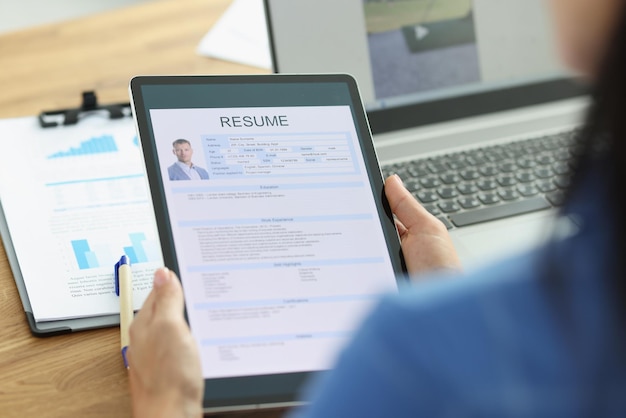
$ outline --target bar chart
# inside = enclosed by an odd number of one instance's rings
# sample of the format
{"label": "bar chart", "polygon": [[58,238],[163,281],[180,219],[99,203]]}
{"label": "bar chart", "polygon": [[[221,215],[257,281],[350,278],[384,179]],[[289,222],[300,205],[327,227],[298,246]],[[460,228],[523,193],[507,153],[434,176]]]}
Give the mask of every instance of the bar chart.
{"label": "bar chart", "polygon": [[143,263],[150,261],[146,252],[144,248],[144,242],[146,241],[146,237],[144,233],[133,233],[128,235],[131,242],[131,246],[124,247],[124,253],[129,257],[132,264]]}
{"label": "bar chart", "polygon": [[96,268],[101,267],[95,252],[91,250],[88,241],[83,239],[84,240],[76,240],[71,242],[72,246],[78,265],[81,270]]}
{"label": "bar chart", "polygon": [[126,235],[123,239],[118,239],[116,243],[112,240],[82,239],[71,240],[71,246],[75,261],[79,270],[85,270],[105,267],[106,268],[112,267],[114,263],[118,260],[121,254],[126,254],[129,258],[132,264],[137,264],[151,262],[157,262],[161,259],[158,245],[155,239],[148,238],[144,232],[134,232]]}
{"label": "bar chart", "polygon": [[92,138],[81,142],[78,147],[71,147],[68,149],[56,152],[48,156],[48,159],[54,159],[59,158],[81,156],[117,152],[118,150],[116,143],[112,135],[103,135],[101,136]]}

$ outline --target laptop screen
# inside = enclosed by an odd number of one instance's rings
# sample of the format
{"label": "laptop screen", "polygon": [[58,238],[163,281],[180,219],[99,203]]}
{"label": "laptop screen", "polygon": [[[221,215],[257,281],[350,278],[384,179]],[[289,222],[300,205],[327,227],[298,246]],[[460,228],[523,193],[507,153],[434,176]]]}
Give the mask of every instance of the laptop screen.
{"label": "laptop screen", "polygon": [[433,117],[426,115],[410,122],[389,121],[390,112],[386,112],[379,124],[375,116],[371,121],[374,132],[402,128],[404,124],[436,122],[440,118],[454,118],[569,97],[583,93],[580,87],[572,83],[559,62],[547,8],[543,0],[265,0],[271,40],[275,72],[348,72],[356,77],[369,115],[391,109],[395,118],[397,109],[409,107],[414,115],[420,104],[441,103],[464,108]]}

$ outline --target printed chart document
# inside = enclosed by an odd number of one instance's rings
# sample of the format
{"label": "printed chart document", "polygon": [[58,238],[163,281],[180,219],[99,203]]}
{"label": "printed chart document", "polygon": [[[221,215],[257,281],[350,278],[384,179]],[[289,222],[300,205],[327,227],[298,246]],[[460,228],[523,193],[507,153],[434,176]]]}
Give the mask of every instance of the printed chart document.
{"label": "printed chart document", "polygon": [[0,141],[5,152],[0,153],[0,200],[35,319],[39,322],[119,313],[119,301],[114,290],[114,265],[124,253],[130,257],[134,278],[134,309],[140,309],[150,289],[154,270],[163,263],[139,145],[131,117],[114,121],[94,114],[80,120],[77,125],[41,129],[35,117],[0,120]]}
{"label": "printed chart document", "polygon": [[[215,378],[320,370],[330,367],[338,349],[348,338],[364,314],[382,293],[397,290],[396,280],[361,151],[349,106],[301,106],[288,107],[209,109],[154,109],[150,111],[168,207],[191,328],[200,346],[205,378]],[[173,138],[187,138],[193,150],[193,163],[208,171],[208,179],[181,181],[168,175],[174,159],[171,151]]]}

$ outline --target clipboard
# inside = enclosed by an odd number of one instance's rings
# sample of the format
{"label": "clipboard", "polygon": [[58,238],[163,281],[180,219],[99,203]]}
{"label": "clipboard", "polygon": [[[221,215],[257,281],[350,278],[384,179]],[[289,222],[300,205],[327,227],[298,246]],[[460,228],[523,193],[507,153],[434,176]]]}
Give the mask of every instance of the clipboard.
{"label": "clipboard", "polygon": [[[139,297],[135,309],[142,305],[151,283],[151,272],[163,263],[148,195],[146,200],[149,206],[139,208],[144,217],[152,217],[151,225],[144,231],[151,235],[143,241],[137,241],[138,233],[132,230],[128,233],[121,227],[120,239],[127,241],[115,246],[105,238],[119,239],[114,234],[92,233],[85,239],[70,239],[70,234],[61,236],[66,254],[56,254],[54,258],[64,258],[64,264],[60,268],[52,266],[49,271],[50,279],[42,280],[42,274],[32,273],[38,271],[32,260],[38,257],[29,253],[27,246],[32,244],[23,238],[23,231],[26,223],[16,215],[18,210],[26,211],[32,215],[38,208],[30,208],[38,196],[22,196],[7,186],[6,171],[0,180],[0,233],[31,333],[38,337],[47,337],[89,329],[119,325],[119,303],[116,297],[108,295],[107,283],[110,272],[110,291],[114,294],[113,265],[97,247],[80,259],[79,247],[99,238],[101,246],[111,245],[111,258],[118,258],[123,253],[130,253],[139,266],[145,265]],[[36,135],[39,142],[39,148],[48,146],[60,150],[54,153],[49,150],[39,150],[37,144],[30,144],[31,149],[28,155],[40,166],[45,159],[54,167],[66,167],[71,175],[73,167],[80,176],[66,182],[50,183],[46,186],[58,193],[64,186],[63,193],[68,193],[80,185],[79,177],[91,183],[84,189],[101,187],[100,182],[114,185],[132,181],[134,190],[147,189],[140,144],[139,146],[129,103],[99,104],[94,91],[82,92],[82,101],[80,107],[40,112],[36,117],[0,120],[0,132],[8,123],[13,137]],[[135,174],[130,177],[121,176],[119,180],[109,177],[101,181],[80,167],[96,169],[100,161],[114,172],[115,152],[106,153],[102,143],[97,144],[93,152],[102,154],[86,155],[90,151],[55,143],[60,131],[97,138],[108,127],[116,129],[109,141],[118,142],[117,154],[132,152],[136,149],[137,155],[132,155],[131,171]],[[81,271],[85,277],[97,277],[101,295],[81,294],[73,293],[71,298],[55,298],[60,288],[66,287],[70,290],[72,280],[79,281]],[[97,300],[106,298],[106,303],[99,307],[96,314],[83,312],[78,307],[70,308],[58,318],[42,313],[47,309],[54,309],[54,303],[72,305],[72,300],[82,298]],[[33,252],[45,253],[48,247],[53,253],[61,244],[55,243],[46,247],[37,241],[38,236],[34,235],[32,240]],[[68,215],[60,211],[65,216],[89,216],[77,209],[67,209]],[[136,142],[123,148],[120,140],[127,137]],[[47,193],[40,202],[43,207],[54,194]],[[47,237],[51,234],[44,228],[40,235]],[[85,222],[84,233],[88,232],[90,222]],[[150,248],[144,248],[148,239],[152,242]],[[62,276],[72,270],[67,279]],[[50,294],[50,301],[45,300],[46,294]],[[126,204],[121,199],[118,205]],[[97,213],[103,213],[105,206]],[[136,245],[143,247],[137,251]],[[27,178],[26,182],[35,180]]]}
{"label": "clipboard", "polygon": [[26,317],[27,322],[32,334],[37,337],[47,337],[70,333],[82,330],[100,328],[119,325],[119,315],[109,315],[53,321],[39,322],[35,319],[19,264],[17,258],[15,250],[13,246],[2,206],[0,204],[0,232],[9,263],[23,307]]}

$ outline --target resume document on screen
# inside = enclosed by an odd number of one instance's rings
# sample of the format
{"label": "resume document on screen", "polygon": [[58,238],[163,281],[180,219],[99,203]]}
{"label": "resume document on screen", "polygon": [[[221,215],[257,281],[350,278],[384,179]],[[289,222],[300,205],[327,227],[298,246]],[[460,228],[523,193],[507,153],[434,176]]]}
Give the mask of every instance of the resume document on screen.
{"label": "resume document on screen", "polygon": [[[204,109],[154,109],[150,111],[174,240],[190,324],[201,351],[204,377],[211,378],[321,370],[330,367],[337,352],[380,293],[396,290],[396,282],[372,191],[349,106],[289,107]],[[171,144],[179,138],[188,140],[193,153],[191,162],[208,173],[208,180],[169,181],[168,168],[177,160]]]}

